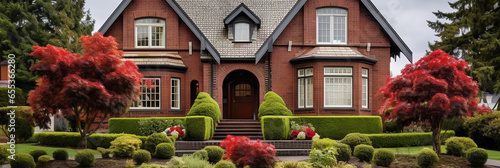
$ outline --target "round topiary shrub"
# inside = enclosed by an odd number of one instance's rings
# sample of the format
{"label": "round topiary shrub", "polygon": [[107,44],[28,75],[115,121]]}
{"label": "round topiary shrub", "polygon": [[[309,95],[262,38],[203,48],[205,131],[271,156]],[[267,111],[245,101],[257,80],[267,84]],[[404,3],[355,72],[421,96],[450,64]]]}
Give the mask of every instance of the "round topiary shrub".
{"label": "round topiary shrub", "polygon": [[75,158],[76,162],[78,162],[80,167],[89,167],[93,165],[96,159],[95,158],[94,153],[93,155],[92,150],[86,149],[82,150],[81,150],[76,153]]}
{"label": "round topiary shrub", "polygon": [[67,151],[62,149],[57,149],[59,150],[55,150],[52,155],[54,156],[52,157],[56,160],[67,160],[68,158],[68,153]]}
{"label": "round topiary shrub", "polygon": [[293,115],[289,109],[287,108],[285,103],[281,97],[277,94],[272,91],[270,91],[265,94],[264,100],[260,106],[259,105],[258,114],[258,118],[260,118],[264,116],[271,115],[291,116]]}
{"label": "round topiary shrub", "polygon": [[433,165],[439,161],[439,158],[435,151],[432,151],[434,150],[427,148],[425,148],[423,149],[417,153],[417,164],[421,167],[429,167]]}
{"label": "round topiary shrub", "polygon": [[149,135],[144,144],[144,149],[150,152],[150,153],[154,153],[157,145],[163,143],[172,143],[171,139],[165,134],[163,133],[155,133],[151,135]]}
{"label": "round topiary shrub", "polygon": [[236,168],[235,164],[230,161],[226,160],[222,160],[218,162],[214,165],[214,168]]}
{"label": "round topiary shrub", "polygon": [[488,158],[488,154],[486,150],[481,148],[472,148],[466,151],[466,158],[471,164],[471,166],[476,167],[483,167],[483,166],[486,162]]}
{"label": "round topiary shrub", "polygon": [[222,158],[224,154],[224,149],[218,146],[207,146],[203,149],[207,151],[208,157],[208,161],[211,163],[215,163],[219,162]]}
{"label": "round topiary shrub", "polygon": [[163,159],[168,159],[175,155],[175,146],[171,143],[161,143],[156,146],[156,147],[154,155],[156,158]]}
{"label": "round topiary shrub", "polygon": [[335,154],[335,158],[336,157],[338,161],[342,161],[346,162],[350,160],[352,151],[349,145],[341,143],[336,143],[332,146],[337,149],[337,154]]}
{"label": "round topiary shrub", "polygon": [[37,162],[39,157],[43,155],[47,155],[47,152],[44,150],[40,149],[36,149],[29,152],[29,153],[33,158],[35,162]]}
{"label": "round topiary shrub", "polygon": [[10,164],[11,168],[35,168],[36,166],[36,164],[33,158],[30,154],[23,153],[19,153],[15,155],[13,160],[10,161]]}
{"label": "round topiary shrub", "polygon": [[39,163],[46,163],[50,161],[51,159],[52,161],[52,157],[48,155],[43,155],[39,157],[38,160]]}
{"label": "round topiary shrub", "polygon": [[393,151],[386,149],[379,149],[375,150],[372,160],[377,166],[381,166],[388,167],[395,159],[395,155]]}
{"label": "round topiary shrub", "polygon": [[459,141],[456,139],[454,139],[450,138],[445,141],[446,149],[448,155],[458,156],[462,156],[463,155],[465,150],[465,146]]}
{"label": "round topiary shrub", "polygon": [[343,143],[349,145],[351,149],[353,149],[358,145],[363,144],[368,145],[372,145],[372,143],[370,139],[365,135],[363,135],[359,133],[349,133],[351,134],[347,134],[341,141],[341,143]]}
{"label": "round topiary shrub", "polygon": [[206,150],[202,149],[202,150],[197,151],[192,154],[194,155],[200,158],[200,159],[207,160],[208,160],[208,152]]}
{"label": "round topiary shrub", "polygon": [[370,162],[373,156],[374,150],[374,148],[372,146],[363,144],[359,144],[361,145],[357,145],[354,149],[354,156],[358,158],[359,158],[360,161],[363,161]]}
{"label": "round topiary shrub", "polygon": [[137,164],[135,165],[139,165],[143,163],[148,162],[151,160],[151,153],[149,151],[140,149],[135,152],[134,152],[133,156],[133,161]]}
{"label": "round topiary shrub", "polygon": [[312,149],[317,149],[321,150],[333,147],[333,146],[338,143],[334,140],[328,138],[325,138],[321,139],[313,140],[312,145]]}
{"label": "round topiary shrub", "polygon": [[129,135],[123,135],[110,142],[111,145],[110,148],[114,157],[131,157],[135,151],[139,149],[142,143],[143,142],[139,139]]}
{"label": "round topiary shrub", "polygon": [[187,115],[188,116],[207,116],[212,118],[215,123],[218,123],[220,118],[220,109],[218,103],[214,100],[212,98],[208,93],[203,92],[199,92],[198,96],[196,97],[195,101]]}

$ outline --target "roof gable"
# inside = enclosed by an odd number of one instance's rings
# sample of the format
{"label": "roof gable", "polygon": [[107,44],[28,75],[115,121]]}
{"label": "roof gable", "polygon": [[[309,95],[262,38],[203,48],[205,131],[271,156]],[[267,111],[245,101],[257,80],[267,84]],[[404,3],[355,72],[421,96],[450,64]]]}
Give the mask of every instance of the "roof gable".
{"label": "roof gable", "polygon": [[260,18],[243,3],[241,3],[238,7],[229,14],[224,20],[224,24],[229,24],[239,15],[243,13],[244,14],[254,22],[255,24],[260,25],[261,23],[261,22]]}

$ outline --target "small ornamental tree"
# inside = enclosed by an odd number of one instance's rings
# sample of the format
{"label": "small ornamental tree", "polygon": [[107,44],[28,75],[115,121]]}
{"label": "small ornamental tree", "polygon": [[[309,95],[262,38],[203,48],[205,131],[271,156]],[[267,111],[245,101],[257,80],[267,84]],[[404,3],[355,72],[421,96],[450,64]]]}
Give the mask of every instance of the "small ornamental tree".
{"label": "small ornamental tree", "polygon": [[259,107],[258,112],[258,117],[259,119],[264,116],[270,115],[274,115],[291,116],[293,115],[289,109],[287,108],[285,103],[281,97],[273,91],[270,91],[266,93],[264,97],[264,101],[262,103]]}
{"label": "small ornamental tree", "polygon": [[[103,37],[100,33],[96,33],[92,36],[82,36],[79,41],[83,44],[85,55],[75,54],[69,52],[63,49],[48,45],[45,47],[33,46],[34,52],[30,54],[41,61],[31,66],[30,70],[40,77],[37,87],[30,94],[28,101],[34,113],[34,117],[37,124],[42,128],[47,128],[50,121],[49,116],[56,113],[60,110],[64,116],[75,116],[78,120],[82,120],[84,124],[77,122],[77,129],[81,136],[81,144],[82,148],[87,148],[87,137],[94,132],[108,115],[115,114],[120,114],[127,111],[131,102],[138,98],[140,91],[140,82],[142,75],[138,72],[138,68],[132,61],[122,61],[123,52],[116,49],[118,45],[113,37]],[[95,121],[100,123],[95,129],[89,130],[90,127]]]}
{"label": "small ornamental tree", "polygon": [[492,112],[488,107],[478,107],[476,98],[478,87],[477,83],[465,74],[464,70],[470,66],[464,61],[455,59],[441,50],[436,50],[429,55],[422,58],[414,64],[408,64],[401,72],[401,74],[393,78],[389,78],[387,84],[380,88],[379,92],[384,96],[385,100],[384,104],[379,111],[386,119],[395,118],[398,125],[408,125],[413,121],[425,121],[430,123],[432,129],[433,143],[433,148],[436,153],[440,153],[440,137],[441,127],[444,119],[462,116],[470,116],[477,112],[481,113],[486,112]]}

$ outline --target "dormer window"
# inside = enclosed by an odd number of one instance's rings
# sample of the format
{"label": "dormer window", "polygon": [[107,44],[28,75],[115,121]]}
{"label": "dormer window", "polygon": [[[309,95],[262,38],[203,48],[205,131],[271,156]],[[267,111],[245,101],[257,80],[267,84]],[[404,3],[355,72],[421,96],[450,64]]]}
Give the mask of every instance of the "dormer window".
{"label": "dormer window", "polygon": [[228,39],[234,42],[251,42],[254,40],[256,40],[257,28],[260,27],[260,20],[247,6],[242,3],[232,12],[224,19],[224,23],[227,28],[228,32]]}

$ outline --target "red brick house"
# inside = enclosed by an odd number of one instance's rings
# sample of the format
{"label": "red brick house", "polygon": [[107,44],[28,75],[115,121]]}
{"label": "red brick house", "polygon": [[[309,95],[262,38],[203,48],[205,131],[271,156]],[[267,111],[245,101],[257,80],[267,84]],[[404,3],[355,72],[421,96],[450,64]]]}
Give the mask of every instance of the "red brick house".
{"label": "red brick house", "polygon": [[375,7],[370,0],[272,0],[267,1],[245,0],[123,0],[110,17],[99,30],[103,35],[115,37],[124,53],[125,59],[132,60],[137,64],[144,77],[143,83],[152,83],[143,86],[141,100],[133,104],[126,116],[133,117],[158,116],[184,116],[188,112],[193,101],[199,91],[207,92],[219,103],[224,119],[254,119],[266,92],[271,90],[282,96],[288,107],[295,115],[373,115],[383,102],[376,98],[376,93],[390,75],[390,59],[398,57],[402,54],[412,61],[412,52],[401,39]]}

